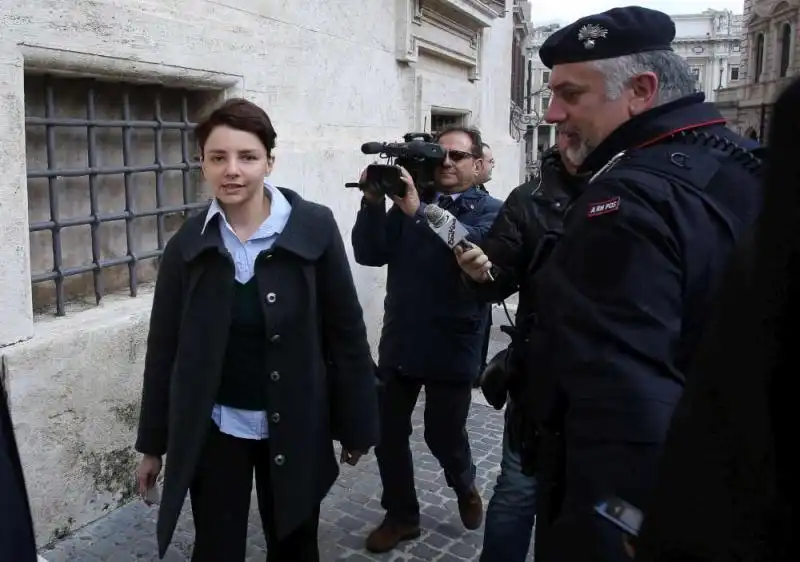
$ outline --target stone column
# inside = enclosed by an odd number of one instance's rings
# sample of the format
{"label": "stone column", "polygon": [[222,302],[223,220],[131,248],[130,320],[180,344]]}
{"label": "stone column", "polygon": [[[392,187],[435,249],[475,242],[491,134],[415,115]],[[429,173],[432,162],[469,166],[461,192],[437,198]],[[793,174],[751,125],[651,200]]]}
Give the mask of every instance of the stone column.
{"label": "stone column", "polygon": [[33,334],[32,298],[30,280],[30,244],[28,226],[28,204],[26,179],[24,109],[24,80],[23,61],[16,45],[8,41],[0,41],[0,98],[3,102],[0,106],[0,204],[0,319],[0,347],[30,338]]}

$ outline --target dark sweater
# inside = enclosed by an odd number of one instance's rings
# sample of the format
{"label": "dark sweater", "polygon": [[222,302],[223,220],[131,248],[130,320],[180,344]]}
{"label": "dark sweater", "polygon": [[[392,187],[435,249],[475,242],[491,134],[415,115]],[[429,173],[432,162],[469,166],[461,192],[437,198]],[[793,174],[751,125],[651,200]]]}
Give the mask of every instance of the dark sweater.
{"label": "dark sweater", "polygon": [[259,296],[257,280],[254,276],[245,284],[235,282],[231,307],[231,321],[222,372],[222,380],[217,399],[217,404],[247,410],[267,410],[267,373],[266,326]]}

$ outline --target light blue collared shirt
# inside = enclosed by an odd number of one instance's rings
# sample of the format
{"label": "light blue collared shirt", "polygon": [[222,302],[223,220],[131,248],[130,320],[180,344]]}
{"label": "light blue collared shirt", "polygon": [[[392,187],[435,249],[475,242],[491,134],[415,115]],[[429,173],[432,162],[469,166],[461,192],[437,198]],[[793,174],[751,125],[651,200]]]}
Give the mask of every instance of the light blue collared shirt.
{"label": "light blue collared shirt", "polygon": [[[218,224],[223,242],[235,265],[235,280],[239,283],[245,284],[255,275],[255,260],[260,253],[270,249],[285,226],[291,213],[291,205],[279,190],[265,181],[265,190],[271,201],[271,211],[269,216],[247,241],[243,242],[239,239],[228,222],[224,212],[216,199],[212,201],[206,216],[203,232],[208,224],[216,215],[220,216]],[[268,439],[267,411],[258,411],[244,410],[215,404],[212,411],[212,419],[219,428],[221,432],[238,438],[258,440]]]}

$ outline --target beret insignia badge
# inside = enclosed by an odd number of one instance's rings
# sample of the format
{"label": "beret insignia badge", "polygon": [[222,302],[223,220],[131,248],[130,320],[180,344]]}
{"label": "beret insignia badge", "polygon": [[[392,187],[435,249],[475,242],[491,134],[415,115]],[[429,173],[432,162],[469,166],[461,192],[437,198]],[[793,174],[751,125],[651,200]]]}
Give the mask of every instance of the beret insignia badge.
{"label": "beret insignia badge", "polygon": [[594,49],[597,39],[607,37],[608,30],[596,24],[586,24],[581,27],[578,33],[578,40],[583,42],[584,48],[589,49]]}

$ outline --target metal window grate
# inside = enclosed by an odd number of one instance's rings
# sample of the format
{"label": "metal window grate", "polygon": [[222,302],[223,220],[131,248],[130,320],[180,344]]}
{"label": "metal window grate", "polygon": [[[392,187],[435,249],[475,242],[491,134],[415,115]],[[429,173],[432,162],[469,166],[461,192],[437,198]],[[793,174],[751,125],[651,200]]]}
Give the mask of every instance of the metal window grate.
{"label": "metal window grate", "polygon": [[439,113],[432,112],[431,119],[431,132],[435,134],[451,126],[463,125],[464,123],[463,115]]}
{"label": "metal window grate", "polygon": [[[92,272],[95,303],[99,304],[105,294],[103,272],[109,268],[127,265],[128,288],[131,296],[136,297],[139,280],[138,269],[141,262],[161,256],[165,245],[165,217],[176,214],[186,215],[207,205],[207,201],[193,201],[193,172],[201,166],[192,156],[190,135],[196,124],[190,120],[189,100],[193,92],[180,90],[180,120],[169,121],[162,118],[162,94],[167,88],[155,88],[153,96],[152,120],[135,119],[132,115],[131,95],[138,95],[142,86],[114,84],[121,89],[121,99],[111,101],[119,104],[120,119],[99,118],[97,108],[99,83],[80,79],[85,91],[85,118],[58,116],[56,99],[67,83],[76,84],[77,79],[58,79],[46,75],[42,79],[44,116],[26,116],[26,127],[44,127],[46,169],[27,169],[27,180],[46,180],[49,203],[49,220],[32,221],[29,226],[30,233],[50,231],[52,245],[52,271],[31,274],[34,285],[50,281],[54,282],[56,315],[65,316],[65,279]],[[70,167],[59,164],[57,156],[60,149],[67,149],[56,142],[57,128],[80,128],[86,131],[86,167]],[[90,226],[91,262],[70,267],[64,263],[62,233],[65,228]],[[70,178],[88,178],[89,215],[65,218],[60,210],[63,182]],[[119,128],[121,135],[122,166],[100,165],[99,154],[103,147],[97,142],[98,131]],[[105,210],[99,201],[103,192],[99,184],[102,176],[122,175],[124,188],[124,209],[115,211]],[[101,234],[101,225],[125,221],[126,255],[104,258],[100,247],[108,244]],[[137,208],[132,181],[134,174],[154,174],[155,208]],[[136,130],[153,131],[153,163],[137,165],[132,156],[132,136]],[[157,245],[154,249],[141,249],[134,230],[134,220],[145,217],[155,217]],[[182,175],[182,204],[166,204],[164,175],[170,171],[179,171]],[[163,137],[166,131],[179,131],[181,160],[169,163],[165,157]]]}

